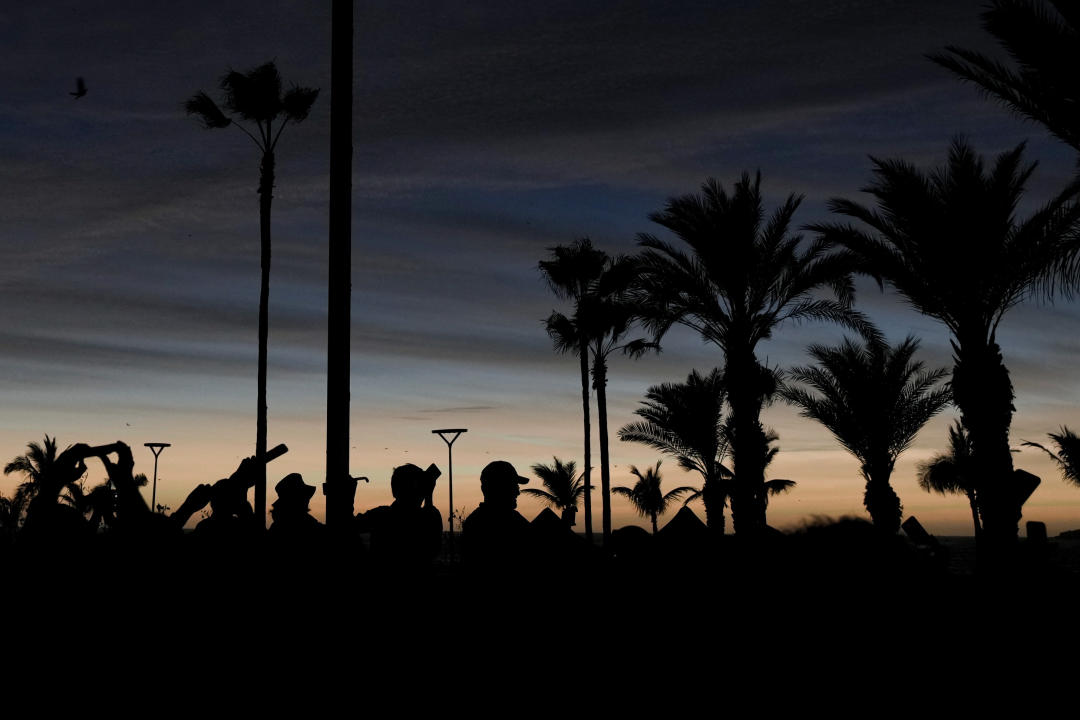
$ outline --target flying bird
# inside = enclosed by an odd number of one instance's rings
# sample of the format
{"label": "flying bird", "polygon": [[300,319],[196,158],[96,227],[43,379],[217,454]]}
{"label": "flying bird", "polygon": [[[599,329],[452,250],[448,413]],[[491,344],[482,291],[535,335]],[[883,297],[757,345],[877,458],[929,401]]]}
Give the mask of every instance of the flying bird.
{"label": "flying bird", "polygon": [[83,77],[76,77],[76,91],[68,93],[77,100],[87,94],[87,88]]}

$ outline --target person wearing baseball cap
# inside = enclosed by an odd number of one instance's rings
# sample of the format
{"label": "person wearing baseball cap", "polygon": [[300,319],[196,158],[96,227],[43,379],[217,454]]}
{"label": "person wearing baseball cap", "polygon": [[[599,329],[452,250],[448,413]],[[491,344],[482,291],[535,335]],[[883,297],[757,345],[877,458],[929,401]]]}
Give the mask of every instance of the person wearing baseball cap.
{"label": "person wearing baseball cap", "polygon": [[506,461],[497,460],[490,463],[483,469],[480,480],[482,492],[486,503],[516,509],[518,495],[520,494],[519,485],[527,484],[530,480],[519,475],[513,465]]}
{"label": "person wearing baseball cap", "polygon": [[484,500],[465,520],[462,527],[464,560],[473,567],[481,570],[505,572],[521,562],[529,547],[529,523],[516,509],[520,485],[529,483],[528,479],[519,475],[513,465],[508,462],[499,460],[489,463],[481,472],[480,483]]}

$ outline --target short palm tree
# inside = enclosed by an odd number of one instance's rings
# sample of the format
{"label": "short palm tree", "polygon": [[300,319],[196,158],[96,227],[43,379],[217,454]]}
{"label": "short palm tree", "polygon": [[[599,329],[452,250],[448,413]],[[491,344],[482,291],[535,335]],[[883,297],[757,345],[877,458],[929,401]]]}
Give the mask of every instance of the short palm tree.
{"label": "short palm tree", "polygon": [[[725,467],[720,481],[713,484],[711,493],[707,485],[683,498],[684,506],[700,498],[707,504],[710,493],[713,497],[713,505],[725,502],[732,496],[736,482],[734,474]],[[769,479],[764,482],[763,495],[766,510],[771,497],[789,492],[797,485],[796,481],[788,479]],[[766,467],[774,460],[780,449],[773,444],[780,438],[774,430],[765,429],[761,437],[766,449],[763,453]],[[730,427],[726,427],[725,432],[730,435]],[[708,508],[706,511],[708,519]]]}
{"label": "short palm tree", "polygon": [[[4,466],[4,475],[19,473],[24,477],[24,481],[17,487],[11,502],[16,512],[21,513],[28,509],[31,502],[43,488],[44,482],[52,472],[58,456],[56,438],[50,438],[46,433],[43,443],[32,442],[28,443],[27,452],[15,458]],[[70,482],[65,483],[61,489],[67,493],[67,501],[72,504],[75,498],[82,498],[82,489],[76,478]]]}
{"label": "short palm tree", "polygon": [[575,305],[573,317],[554,311],[545,323],[557,352],[578,355],[580,365],[584,434],[584,467],[583,474],[585,526],[586,541],[592,543],[591,466],[591,435],[589,361],[589,338],[584,330],[582,302],[602,273],[608,260],[606,253],[594,247],[588,238],[582,238],[569,245],[550,248],[550,258],[539,262],[539,269],[556,297],[573,301]]}
{"label": "short palm tree", "polygon": [[658,517],[666,512],[670,505],[686,494],[694,492],[695,488],[686,486],[676,488],[666,493],[662,492],[661,486],[662,478],[659,471],[662,460],[657,462],[655,468],[647,468],[643,474],[636,466],[631,465],[629,471],[638,479],[632,487],[618,486],[611,489],[613,493],[627,498],[641,516],[650,518],[654,535],[658,530]]}
{"label": "short palm tree", "polygon": [[549,465],[539,463],[532,466],[532,471],[541,481],[544,489],[530,488],[522,489],[521,494],[537,498],[543,501],[551,507],[562,512],[563,519],[571,526],[575,524],[574,519],[580,499],[586,492],[584,473],[579,476],[576,472],[576,463],[572,460],[564,462],[553,456],[553,464]]}
{"label": "short palm tree", "polygon": [[902,517],[902,504],[889,482],[896,460],[912,443],[923,426],[952,401],[948,387],[934,387],[948,374],[946,369],[929,370],[912,359],[920,343],[910,336],[897,346],[891,346],[878,336],[872,336],[861,344],[847,337],[839,347],[811,345],[807,352],[817,361],[815,366],[793,368],[790,372],[792,379],[806,387],[787,384],[780,393],[790,403],[800,408],[802,416],[816,420],[824,425],[844,448],[859,460],[866,485],[864,504],[876,527],[890,533],[898,532]]}
{"label": "short palm tree", "polygon": [[627,424],[617,432],[621,441],[641,443],[675,459],[682,469],[700,474],[703,481],[703,488],[693,496],[704,499],[707,525],[721,534],[725,531],[724,509],[731,490],[732,472],[724,463],[730,449],[724,414],[726,394],[722,371],[715,369],[704,377],[694,369],[683,383],[665,383],[650,387],[636,414],[641,420]]}
{"label": "short palm tree", "polygon": [[1080,11],[1073,0],[995,0],[982,15],[983,26],[1005,48],[1013,63],[1012,67],[978,52],[950,46],[942,53],[931,55],[932,60],[978,86],[988,95],[996,98],[1017,113],[1040,123],[1062,141],[1080,152],[1080,76],[1075,72],[1080,63]]}
{"label": "short palm tree", "polygon": [[942,494],[962,494],[967,497],[970,505],[976,539],[980,536],[982,528],[979,516],[976,485],[970,440],[961,422],[955,421],[949,432],[949,449],[947,453],[937,455],[918,465],[918,484],[924,491]]}
{"label": "short palm tree", "polygon": [[[275,150],[286,125],[299,123],[306,119],[318,94],[318,89],[294,86],[282,94],[282,80],[274,62],[268,62],[245,73],[230,71],[221,78],[220,87],[224,94],[223,111],[207,93],[200,91],[185,102],[187,113],[198,116],[207,129],[219,129],[231,126],[237,127],[254,142],[260,154],[259,205],[260,213],[261,275],[259,311],[256,457],[265,456],[267,427],[266,391],[269,277],[271,260],[271,208],[275,178]],[[261,467],[261,479],[255,483],[255,516],[265,518],[265,467]],[[239,121],[254,125],[251,130]]]}
{"label": "short palm tree", "polygon": [[1048,435],[1056,448],[1055,452],[1038,443],[1024,441],[1023,445],[1037,448],[1043,451],[1055,461],[1061,470],[1063,479],[1070,484],[1080,487],[1080,436],[1078,436],[1066,426],[1062,426],[1059,434],[1052,433]]}
{"label": "short palm tree", "polygon": [[953,141],[946,166],[924,173],[904,161],[872,159],[876,180],[864,190],[878,200],[876,210],[842,198],[829,202],[833,212],[855,218],[870,230],[859,229],[849,224],[825,224],[813,226],[826,241],[851,251],[864,272],[892,285],[917,311],[941,321],[950,331],[954,357],[951,388],[971,443],[984,540],[993,545],[992,556],[1016,542],[1022,503],[1017,497],[1008,433],[1013,411],[1013,388],[996,339],[997,328],[1007,312],[1025,299],[1052,273],[1061,256],[1061,241],[1075,229],[1080,208],[1063,193],[1025,220],[1017,220],[1016,209],[1035,165],[1022,165],[1023,144],[998,156],[991,169],[961,138]]}
{"label": "short palm tree", "polygon": [[755,352],[758,343],[771,337],[774,331],[787,321],[829,320],[859,329],[867,323],[851,306],[854,295],[848,259],[828,252],[828,247],[820,241],[804,247],[800,236],[788,232],[802,197],[792,194],[766,220],[758,173],[753,179],[745,173],[730,194],[713,178],[706,181],[700,194],[670,198],[664,210],[651,214],[650,219],[673,233],[691,249],[688,253],[649,234],[641,234],[640,275],[636,295],[644,321],[657,341],[674,324],[684,324],[721,349],[725,361],[723,375],[731,411],[731,449],[736,479],[732,499],[733,523],[736,531],[758,532],[765,527],[767,498],[764,475],[768,445],[759,415],[776,390],[776,373],[760,364]]}

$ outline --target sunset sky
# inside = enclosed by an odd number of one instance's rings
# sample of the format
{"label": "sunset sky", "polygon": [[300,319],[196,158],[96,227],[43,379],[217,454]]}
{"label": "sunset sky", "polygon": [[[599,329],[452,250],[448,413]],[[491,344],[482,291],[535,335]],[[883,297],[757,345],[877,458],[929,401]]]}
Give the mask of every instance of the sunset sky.
{"label": "sunset sky", "polygon": [[[770,208],[791,192],[806,194],[796,224],[827,220],[826,200],[840,195],[868,203],[869,157],[903,158],[925,168],[942,164],[951,138],[961,133],[988,157],[1028,140],[1027,159],[1040,161],[1022,215],[1048,199],[1074,173],[1074,153],[1033,123],[1022,122],[924,57],[947,43],[1001,54],[979,25],[980,0],[767,1],[583,0],[532,3],[399,1],[356,4],[355,33],[351,473],[372,478],[357,491],[358,510],[387,503],[391,467],[407,462],[445,466],[446,448],[432,428],[468,427],[454,448],[455,505],[468,513],[479,501],[479,470],[492,459],[509,459],[522,474],[555,456],[582,461],[578,361],[554,354],[541,322],[559,304],[536,269],[551,247],[585,236],[610,253],[633,253],[638,232],[665,233],[646,218],[672,196],[696,191],[710,175],[730,187],[743,171],[761,170]],[[0,456],[6,462],[47,433],[65,445],[123,440],[134,447],[137,471],[153,472],[147,441],[171,442],[159,466],[159,500],[175,508],[194,485],[227,475],[254,448],[259,260],[256,148],[235,128],[209,132],[184,113],[182,102],[201,88],[216,97],[220,75],[274,59],[286,82],[323,88],[307,122],[286,129],[279,147],[274,205],[269,350],[269,444],[287,443],[291,452],[270,466],[270,483],[292,471],[319,485],[325,470],[325,378],[329,108],[329,2],[270,0],[162,4],[119,0],[43,0],[0,8],[0,399]],[[1007,314],[998,336],[1017,391],[1012,441],[1041,440],[1065,423],[1080,428],[1077,303],[1060,300],[1053,307],[1033,301]],[[797,489],[769,504],[770,524],[788,528],[815,514],[864,514],[858,465],[823,428],[780,403],[764,411],[782,449],[769,476],[798,480]],[[666,337],[660,357],[612,360],[608,393],[614,483],[629,484],[628,466],[652,466],[657,453],[616,439],[649,386],[722,364],[720,351],[679,330]],[[936,534],[971,534],[967,499],[926,495],[915,485],[914,463],[944,449],[951,409],[931,423],[897,465],[893,483],[906,509]],[[856,303],[896,342],[911,332],[922,339],[921,358],[932,366],[951,365],[947,331],[861,279]],[[1047,457],[1025,448],[1014,460],[1043,479],[1024,516],[1047,522],[1051,534],[1080,526],[1080,489],[1065,485]],[[758,351],[772,365],[806,364],[806,344],[841,340],[837,326],[784,327]],[[666,459],[662,467],[667,487],[699,483]],[[648,523],[615,497],[614,525]],[[72,99],[76,76],[86,77],[88,95]],[[523,498],[519,508],[530,519],[543,506]],[[0,476],[0,491],[10,494],[18,478]],[[444,474],[435,501],[447,514]],[[105,478],[96,464],[87,483]]]}

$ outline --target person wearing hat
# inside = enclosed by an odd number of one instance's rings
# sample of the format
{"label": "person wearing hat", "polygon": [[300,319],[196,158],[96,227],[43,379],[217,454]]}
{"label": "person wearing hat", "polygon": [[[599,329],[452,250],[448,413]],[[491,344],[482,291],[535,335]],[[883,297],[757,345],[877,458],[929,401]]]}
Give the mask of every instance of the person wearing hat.
{"label": "person wearing hat", "polygon": [[471,566],[485,570],[505,572],[519,566],[525,560],[530,548],[530,536],[529,523],[516,509],[521,484],[528,484],[528,479],[519,475],[513,465],[508,462],[499,460],[489,463],[482,471],[480,481],[484,501],[467,517],[462,526],[464,559]]}
{"label": "person wearing hat", "polygon": [[299,473],[291,473],[280,480],[275,487],[277,498],[271,505],[270,514],[273,521],[268,531],[272,540],[290,542],[309,542],[322,533],[323,525],[310,514],[309,503],[316,490],[314,486],[306,484]]}

